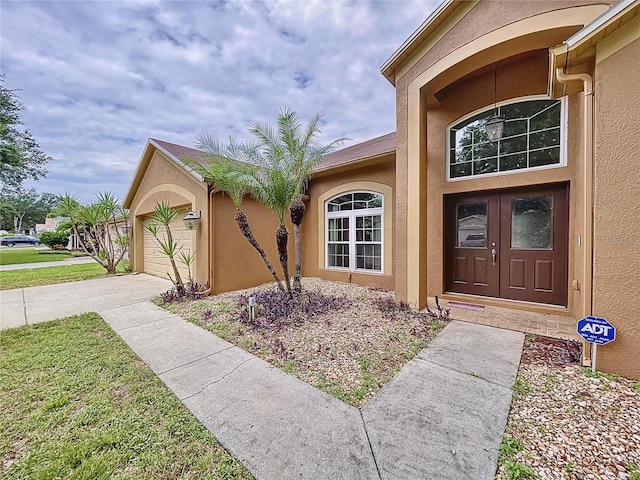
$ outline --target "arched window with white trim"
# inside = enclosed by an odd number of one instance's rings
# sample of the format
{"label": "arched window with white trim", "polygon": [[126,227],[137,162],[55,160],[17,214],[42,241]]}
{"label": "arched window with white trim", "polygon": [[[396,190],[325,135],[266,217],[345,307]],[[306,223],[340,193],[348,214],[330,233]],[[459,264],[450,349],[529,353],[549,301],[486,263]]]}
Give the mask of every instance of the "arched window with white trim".
{"label": "arched window with white trim", "polygon": [[342,194],[326,201],[326,267],[330,269],[383,273],[384,258],[383,235],[383,196],[375,192],[356,191]]}
{"label": "arched window with white trim", "polygon": [[[537,97],[503,104],[469,115],[448,128],[448,165],[447,180],[454,180],[487,175],[498,175],[520,171],[563,166],[565,162],[566,114],[565,101]],[[489,141],[485,126],[488,118],[496,113],[505,120],[502,138],[498,141]]]}

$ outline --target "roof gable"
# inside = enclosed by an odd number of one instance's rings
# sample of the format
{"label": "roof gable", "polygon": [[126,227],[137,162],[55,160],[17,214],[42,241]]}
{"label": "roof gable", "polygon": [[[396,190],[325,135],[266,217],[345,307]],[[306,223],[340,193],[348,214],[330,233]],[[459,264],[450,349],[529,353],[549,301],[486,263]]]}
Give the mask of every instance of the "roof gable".
{"label": "roof gable", "polygon": [[198,162],[204,162],[203,152],[187,147],[151,138],[149,138],[146,144],[133,177],[132,181],[126,194],[123,204],[125,208],[130,208],[138,189],[149,166],[154,153],[158,151],[162,153],[164,157],[177,166],[179,170],[190,176],[198,182],[204,182],[204,178],[186,163],[189,160],[194,160]]}

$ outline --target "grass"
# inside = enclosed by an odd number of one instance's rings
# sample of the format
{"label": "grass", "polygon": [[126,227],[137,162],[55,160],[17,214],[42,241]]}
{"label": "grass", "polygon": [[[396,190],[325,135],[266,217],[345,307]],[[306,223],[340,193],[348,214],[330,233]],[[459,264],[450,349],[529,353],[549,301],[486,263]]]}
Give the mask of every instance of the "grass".
{"label": "grass", "polygon": [[59,320],[0,332],[0,438],[0,477],[8,479],[39,479],[62,478],[87,479],[125,478],[130,479],[251,479],[250,473],[223,449],[214,438],[161,382],[94,312]]}
{"label": "grass", "polygon": [[509,480],[528,479],[535,478],[535,474],[531,468],[519,462],[515,461],[516,456],[524,450],[524,443],[519,439],[504,435],[498,451],[499,456],[498,460],[499,464],[504,466],[506,475]]}
{"label": "grass", "polygon": [[66,251],[38,250],[32,248],[4,248],[0,249],[0,265],[8,265],[28,263],[36,263],[63,260],[70,258],[73,253]]}
{"label": "grass", "polygon": [[[105,276],[106,270],[97,263],[89,263],[87,264],[81,264],[16,270],[4,271],[0,271],[0,290],[23,288],[32,286],[36,286],[100,278]],[[128,262],[120,262],[117,272],[122,273],[128,271]]]}

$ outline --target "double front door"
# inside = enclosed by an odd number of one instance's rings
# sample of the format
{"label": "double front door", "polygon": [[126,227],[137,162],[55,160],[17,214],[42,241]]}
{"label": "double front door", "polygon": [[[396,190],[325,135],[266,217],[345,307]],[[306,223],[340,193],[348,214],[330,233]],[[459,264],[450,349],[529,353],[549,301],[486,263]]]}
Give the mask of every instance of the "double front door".
{"label": "double front door", "polygon": [[557,305],[567,305],[567,293],[568,189],[566,185],[511,190],[497,193],[491,192],[452,195],[445,197],[445,282],[447,291]]}

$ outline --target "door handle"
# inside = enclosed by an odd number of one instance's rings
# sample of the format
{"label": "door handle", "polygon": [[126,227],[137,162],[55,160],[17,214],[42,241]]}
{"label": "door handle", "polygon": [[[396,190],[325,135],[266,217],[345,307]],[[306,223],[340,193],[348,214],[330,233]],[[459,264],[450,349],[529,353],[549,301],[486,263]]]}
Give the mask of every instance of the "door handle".
{"label": "door handle", "polygon": [[491,251],[492,261],[492,266],[496,267],[497,255],[496,244],[494,243],[492,243],[492,247],[493,247]]}

